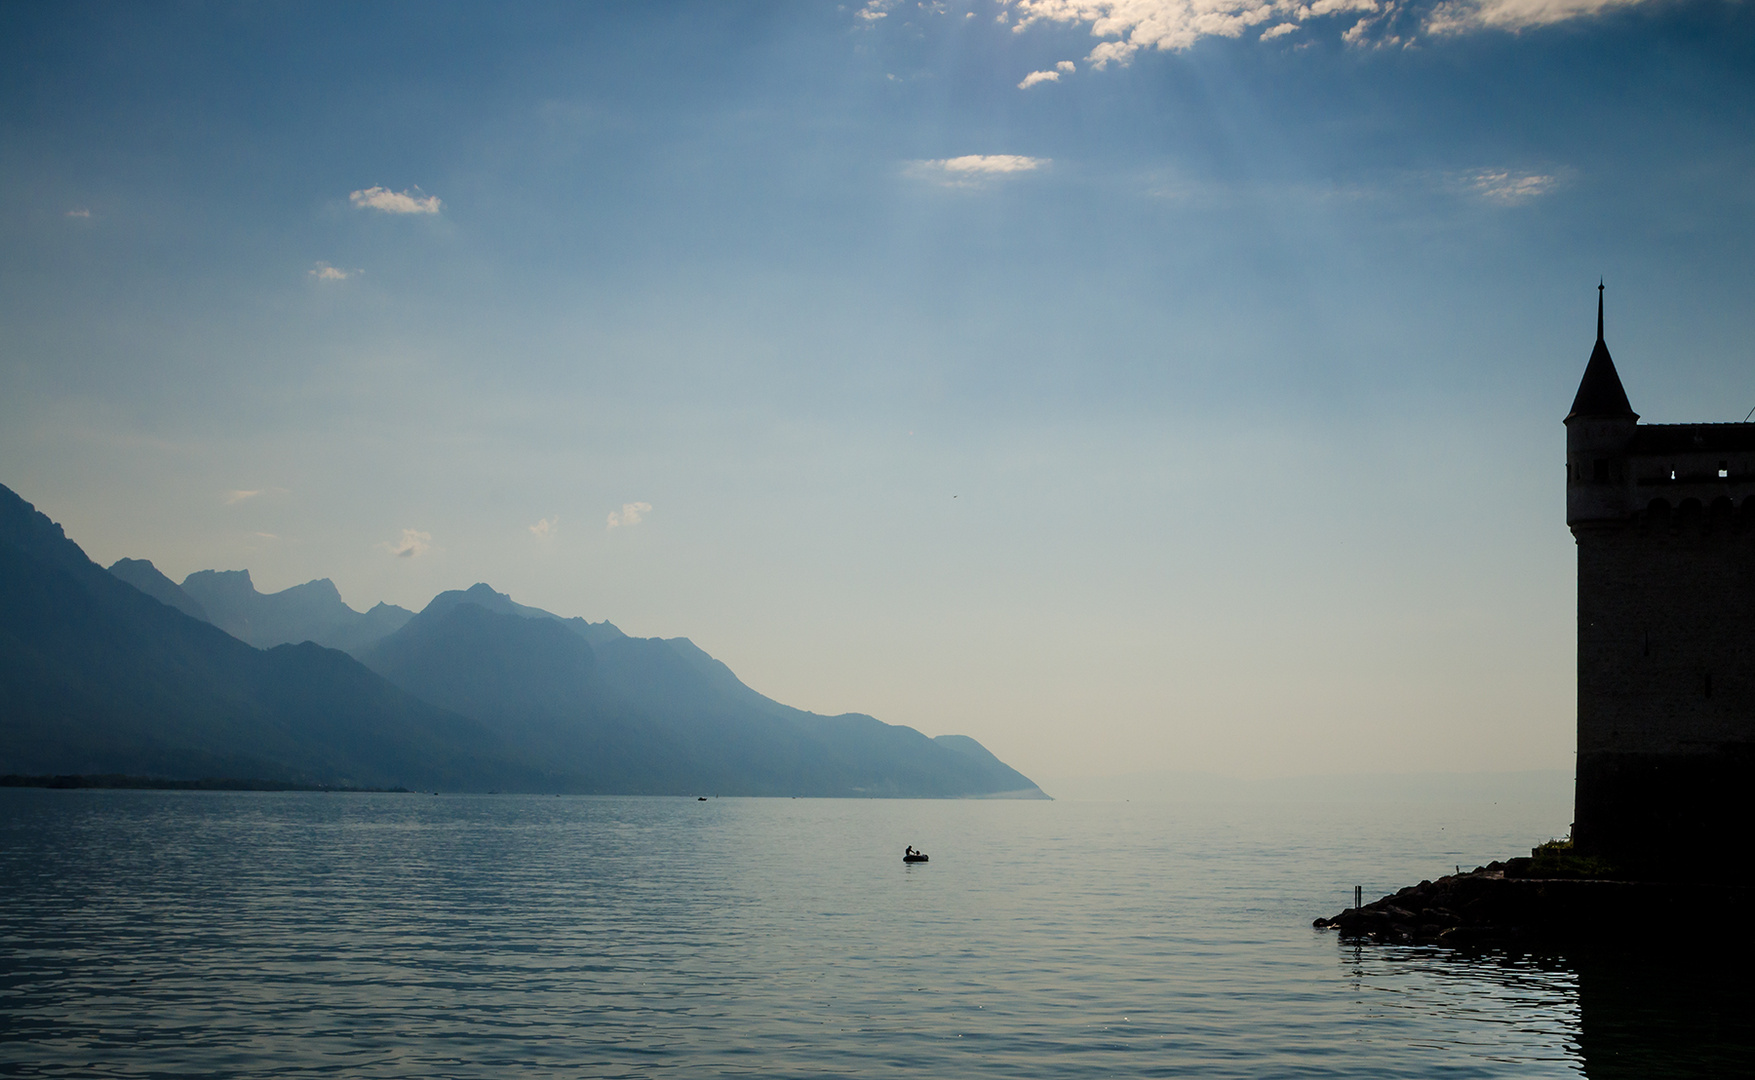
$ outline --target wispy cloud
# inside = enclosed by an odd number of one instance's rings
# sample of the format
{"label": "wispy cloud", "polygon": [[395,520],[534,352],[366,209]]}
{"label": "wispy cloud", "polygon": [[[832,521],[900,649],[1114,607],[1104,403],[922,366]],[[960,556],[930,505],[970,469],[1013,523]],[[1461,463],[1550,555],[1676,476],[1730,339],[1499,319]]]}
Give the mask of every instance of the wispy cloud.
{"label": "wispy cloud", "polygon": [[895,5],[896,0],[869,0],[857,13],[857,17],[868,22],[873,22],[887,17],[889,8]]}
{"label": "wispy cloud", "polygon": [[83,219],[90,219],[92,215],[91,211],[86,208],[79,208],[66,211],[65,216],[70,218]]}
{"label": "wispy cloud", "polygon": [[1058,82],[1063,74],[1072,74],[1076,69],[1076,64],[1071,61],[1061,61],[1052,69],[1029,72],[1018,85],[1018,89],[1027,89],[1043,82]]}
{"label": "wispy cloud", "polygon": [[914,162],[909,169],[910,174],[930,178],[948,186],[964,187],[973,186],[992,178],[1034,171],[1049,165],[1051,159],[1012,155],[966,155],[958,157]]}
{"label": "wispy cloud", "polygon": [[326,262],[318,261],[307,273],[319,281],[342,281],[365,272],[360,269],[345,269],[336,267]]}
{"label": "wispy cloud", "polygon": [[642,522],[647,514],[651,512],[653,508],[651,504],[644,502],[632,502],[624,504],[619,511],[613,511],[608,514],[606,529],[611,529],[634,526]]}
{"label": "wispy cloud", "polygon": [[1514,31],[1599,15],[1609,10],[1631,6],[1646,0],[1446,0],[1435,6],[1425,22],[1425,29],[1432,34],[1462,33],[1490,29]]}
{"label": "wispy cloud", "polygon": [[439,214],[442,204],[438,196],[425,196],[414,194],[420,190],[418,186],[410,191],[394,192],[384,187],[373,187],[366,189],[353,191],[349,197],[354,206],[364,209],[371,209],[394,214]]}
{"label": "wispy cloud", "polygon": [[1443,0],[1431,6],[1400,0],[1152,0],[1001,0],[1017,12],[1013,32],[1022,32],[1038,22],[1088,25],[1092,36],[1105,39],[1086,58],[1094,68],[1129,63],[1140,50],[1181,51],[1208,37],[1238,38],[1260,26],[1259,38],[1271,41],[1313,21],[1342,19],[1349,24],[1339,36],[1349,44],[1364,46],[1406,46],[1416,34],[1457,34],[1492,29],[1513,31],[1599,15],[1609,10],[1657,0]]}
{"label": "wispy cloud", "polygon": [[540,540],[546,540],[555,535],[558,530],[558,516],[551,518],[546,517],[532,525],[528,526],[529,531]]}
{"label": "wispy cloud", "polygon": [[400,538],[396,541],[379,543],[378,547],[399,558],[417,558],[433,548],[431,533],[410,529],[403,529]]}
{"label": "wispy cloud", "polygon": [[1464,175],[1461,179],[1462,183],[1478,195],[1491,201],[1508,204],[1521,203],[1549,193],[1560,183],[1559,178],[1553,175],[1515,172],[1507,170],[1488,170]]}
{"label": "wispy cloud", "polygon": [[221,497],[224,504],[228,506],[237,505],[264,495],[283,495],[287,493],[287,489],[280,487],[271,487],[260,489],[234,489],[223,492]]}

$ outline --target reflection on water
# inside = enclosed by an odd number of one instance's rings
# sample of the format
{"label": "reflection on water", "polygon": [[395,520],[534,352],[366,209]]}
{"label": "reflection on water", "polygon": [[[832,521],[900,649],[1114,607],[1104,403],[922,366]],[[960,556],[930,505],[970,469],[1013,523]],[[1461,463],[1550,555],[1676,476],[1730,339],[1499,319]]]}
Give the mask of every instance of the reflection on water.
{"label": "reflection on water", "polygon": [[[0,806],[0,1073],[27,1076],[1009,1076],[1709,1076],[1748,1059],[1748,991],[1602,958],[1458,956],[1426,948],[1353,947],[1308,923],[1337,909],[1355,882],[1375,891],[1497,856],[1564,826],[1568,808],[1313,808],[780,800],[695,800],[296,794],[4,791]],[[933,852],[930,865],[903,867],[905,844]]]}
{"label": "reflection on water", "polygon": [[1439,1011],[1472,1021],[1463,1028],[1497,1033],[1476,1044],[1481,1056],[1509,1061],[1528,1060],[1537,1046],[1552,1047],[1552,1061],[1568,1064],[1593,1080],[1744,1076],[1755,1070],[1755,1003],[1745,958],[1690,944],[1677,949],[1642,947],[1580,949],[1542,954],[1487,952],[1472,955],[1435,947],[1391,946],[1349,942],[1339,946],[1341,966],[1357,992],[1379,995],[1378,1008]]}
{"label": "reflection on water", "polygon": [[1674,952],[1636,952],[1629,955],[1587,953],[1569,959],[1578,973],[1581,1022],[1578,1038],[1585,1073],[1595,1080],[1628,1080],[1659,1077],[1728,1077],[1755,1074],[1755,992],[1751,989],[1747,957],[1719,954],[1711,940],[1675,941]]}

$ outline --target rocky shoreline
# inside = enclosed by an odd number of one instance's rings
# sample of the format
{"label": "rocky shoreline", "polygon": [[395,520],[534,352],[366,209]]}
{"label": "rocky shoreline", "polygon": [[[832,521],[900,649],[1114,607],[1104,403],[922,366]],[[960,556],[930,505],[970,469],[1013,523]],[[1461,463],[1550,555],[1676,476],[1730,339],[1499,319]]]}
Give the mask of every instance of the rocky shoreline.
{"label": "rocky shoreline", "polygon": [[1418,883],[1358,908],[1349,908],[1332,917],[1314,919],[1313,927],[1337,930],[1341,937],[1397,944],[1438,944],[1462,947],[1600,942],[1621,938],[1710,931],[1726,945],[1755,946],[1755,888],[1725,884],[1618,880],[1597,878],[1523,876],[1530,860],[1518,859]]}

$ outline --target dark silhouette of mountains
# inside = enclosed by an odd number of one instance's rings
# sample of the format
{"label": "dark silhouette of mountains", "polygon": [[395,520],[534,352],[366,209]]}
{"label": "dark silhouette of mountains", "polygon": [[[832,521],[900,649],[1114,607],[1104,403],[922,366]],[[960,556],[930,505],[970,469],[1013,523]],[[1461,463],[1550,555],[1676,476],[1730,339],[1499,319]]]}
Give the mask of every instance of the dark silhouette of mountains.
{"label": "dark silhouette of mountains", "polygon": [[361,614],[344,603],[332,580],[323,578],[267,595],[257,592],[247,570],[229,571],[204,570],[187,576],[180,590],[200,605],[209,621],[239,639],[260,648],[309,640],[334,649],[352,649],[387,635],[414,615],[405,608],[382,603]]}
{"label": "dark silhouette of mountains", "polygon": [[[619,793],[1045,797],[1031,782],[967,737],[925,735],[857,714],[825,717],[780,705],[747,687],[725,666],[685,639],[632,639],[610,624],[563,618],[515,602],[485,585],[439,595],[418,616],[383,604],[364,614],[348,609],[327,579],[263,596],[243,572],[193,574],[179,587],[143,560],[121,560],[110,573],[95,565],[53,522],[0,486],[0,773],[158,776],[170,778],[246,777],[302,784]],[[351,645],[358,659],[313,639],[283,644],[303,630]],[[273,646],[262,650],[221,629],[229,625]]]}
{"label": "dark silhouette of mountains", "polygon": [[345,654],[309,643],[259,650],[154,598],[98,566],[50,520],[5,487],[0,487],[0,773],[114,773],[176,777],[241,777],[361,786],[541,786],[545,771],[516,762],[481,724],[423,702],[390,684]]}

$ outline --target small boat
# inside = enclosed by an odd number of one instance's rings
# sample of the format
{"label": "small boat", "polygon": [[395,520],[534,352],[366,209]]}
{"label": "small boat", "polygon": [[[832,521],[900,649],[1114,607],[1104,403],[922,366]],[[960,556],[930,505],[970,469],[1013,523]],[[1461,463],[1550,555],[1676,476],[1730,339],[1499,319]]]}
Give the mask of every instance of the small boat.
{"label": "small boat", "polygon": [[708,801],[706,797],[697,797],[697,801]]}
{"label": "small boat", "polygon": [[929,861],[929,856],[924,853],[904,854],[904,863],[923,863]]}

